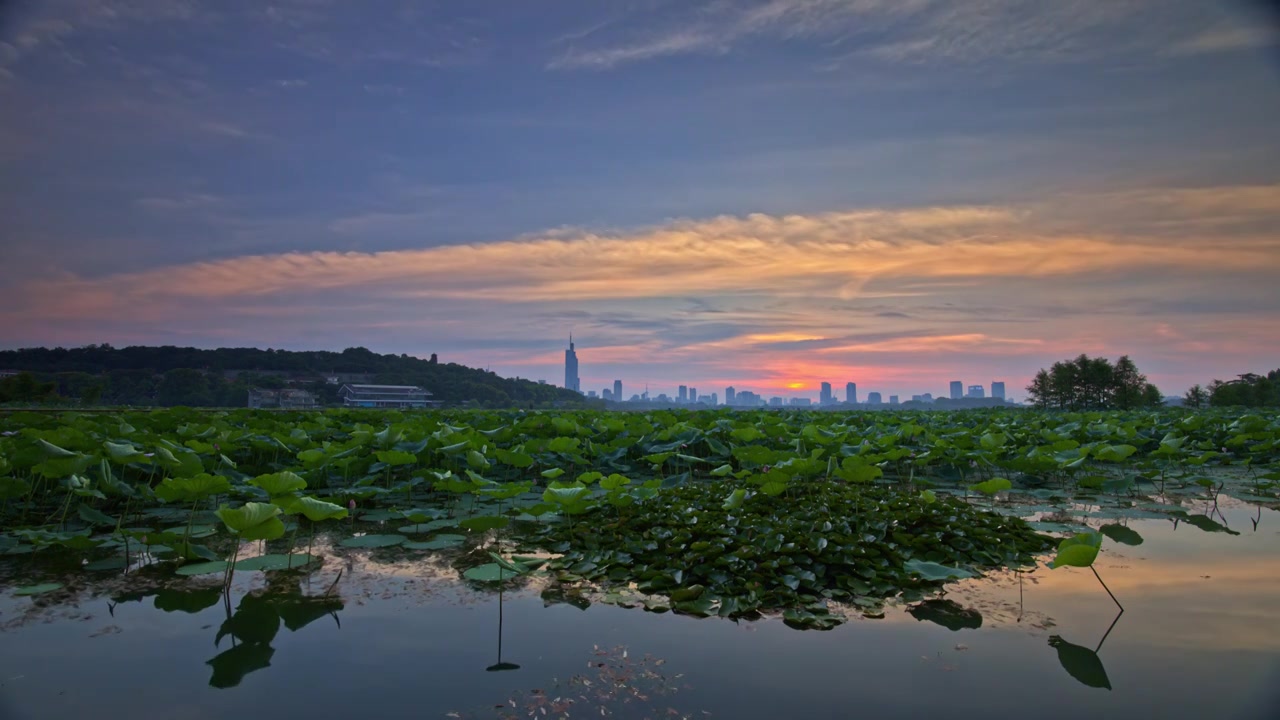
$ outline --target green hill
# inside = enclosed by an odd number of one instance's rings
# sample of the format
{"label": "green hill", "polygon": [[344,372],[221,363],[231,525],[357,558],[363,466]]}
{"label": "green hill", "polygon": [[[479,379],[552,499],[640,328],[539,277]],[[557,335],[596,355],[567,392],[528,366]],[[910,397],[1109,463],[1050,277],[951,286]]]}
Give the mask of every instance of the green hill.
{"label": "green hill", "polygon": [[[444,363],[403,355],[381,355],[363,348],[350,348],[341,352],[266,350],[251,348],[221,348],[209,350],[175,346],[114,348],[108,345],[94,345],[78,348],[34,348],[0,351],[0,370],[29,371],[37,382],[8,378],[9,401],[36,400],[87,404],[161,406],[246,406],[248,388],[297,387],[315,392],[323,404],[337,404],[340,382],[419,385],[433,393],[433,399],[448,405],[474,403],[487,407],[582,405],[587,401],[581,395],[555,386],[501,377],[493,373],[453,363]],[[14,393],[37,393],[29,397]]]}

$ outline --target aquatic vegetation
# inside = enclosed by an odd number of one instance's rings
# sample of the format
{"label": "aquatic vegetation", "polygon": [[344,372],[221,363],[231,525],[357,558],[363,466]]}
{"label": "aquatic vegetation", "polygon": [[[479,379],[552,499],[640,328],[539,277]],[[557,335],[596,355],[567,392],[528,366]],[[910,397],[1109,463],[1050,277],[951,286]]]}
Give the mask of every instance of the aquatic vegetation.
{"label": "aquatic vegetation", "polygon": [[[1036,533],[1089,533],[1131,546],[1142,541],[1124,519],[1159,517],[1206,532],[1235,533],[1215,507],[1223,494],[1271,507],[1280,503],[1280,419],[1273,414],[1224,410],[1061,413],[1033,411],[875,413],[655,411],[641,413],[486,411],[403,412],[338,410],[315,413],[173,411],[57,414],[17,412],[0,415],[0,556],[78,557],[85,572],[126,573],[157,564],[183,577],[222,572],[226,587],[235,571],[274,572],[312,564],[316,532],[335,534],[333,552],[442,554],[460,577],[483,585],[527,569],[575,591],[568,595],[700,615],[743,617],[775,610],[801,628],[827,626],[832,602],[874,613],[884,599],[920,600],[948,582],[1010,563],[1023,563],[1053,543]],[[559,554],[541,571],[510,558],[492,563],[483,549],[499,536],[505,543]],[[1058,554],[1067,565],[1100,548],[1073,540]],[[239,557],[252,542],[263,545],[254,558]],[[20,584],[38,587],[43,579],[33,571]]]}

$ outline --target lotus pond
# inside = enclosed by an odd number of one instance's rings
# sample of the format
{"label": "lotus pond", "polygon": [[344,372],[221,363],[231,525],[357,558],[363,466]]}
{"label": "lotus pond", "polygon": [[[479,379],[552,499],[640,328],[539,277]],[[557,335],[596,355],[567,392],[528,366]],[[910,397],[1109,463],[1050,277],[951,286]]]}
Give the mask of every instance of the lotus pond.
{"label": "lotus pond", "polygon": [[224,717],[241,713],[305,716],[736,718],[961,715],[1273,717],[1280,711],[1280,513],[1280,417],[1237,412],[1043,413],[1034,411],[881,413],[767,412],[198,412],[178,409],[143,413],[9,413],[0,420],[0,717]]}

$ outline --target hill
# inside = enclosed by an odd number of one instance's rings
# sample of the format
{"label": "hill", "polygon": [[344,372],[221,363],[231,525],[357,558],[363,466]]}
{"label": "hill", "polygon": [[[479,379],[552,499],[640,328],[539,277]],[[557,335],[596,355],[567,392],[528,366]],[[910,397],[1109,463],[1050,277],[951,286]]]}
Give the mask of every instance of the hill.
{"label": "hill", "polygon": [[173,347],[91,345],[79,348],[34,348],[0,351],[0,370],[31,372],[40,383],[53,383],[56,394],[64,400],[90,404],[129,405],[246,406],[248,388],[298,387],[316,392],[323,404],[336,404],[340,382],[419,385],[433,393],[433,398],[451,406],[471,402],[488,407],[582,405],[586,399],[570,390],[526,380],[502,378],[493,373],[453,363],[439,363],[434,354],[427,360],[407,355],[378,354],[364,348],[349,348],[341,352],[232,348],[205,349]]}

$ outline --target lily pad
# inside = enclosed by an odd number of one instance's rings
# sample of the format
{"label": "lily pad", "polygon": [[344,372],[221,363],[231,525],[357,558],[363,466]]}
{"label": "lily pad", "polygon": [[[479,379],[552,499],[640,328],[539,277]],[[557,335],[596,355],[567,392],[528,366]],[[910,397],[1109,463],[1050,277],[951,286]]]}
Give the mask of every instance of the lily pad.
{"label": "lily pad", "polygon": [[975,573],[961,568],[948,566],[933,562],[912,559],[903,564],[904,569],[926,580],[937,582],[952,579],[962,579],[976,577]]}
{"label": "lily pad", "polygon": [[15,588],[13,592],[13,596],[32,596],[39,595],[58,590],[64,587],[63,583],[52,582]]}
{"label": "lily pad", "polygon": [[396,546],[406,542],[407,538],[403,535],[393,534],[371,534],[346,538],[339,543],[342,547],[357,548],[382,548]]}

